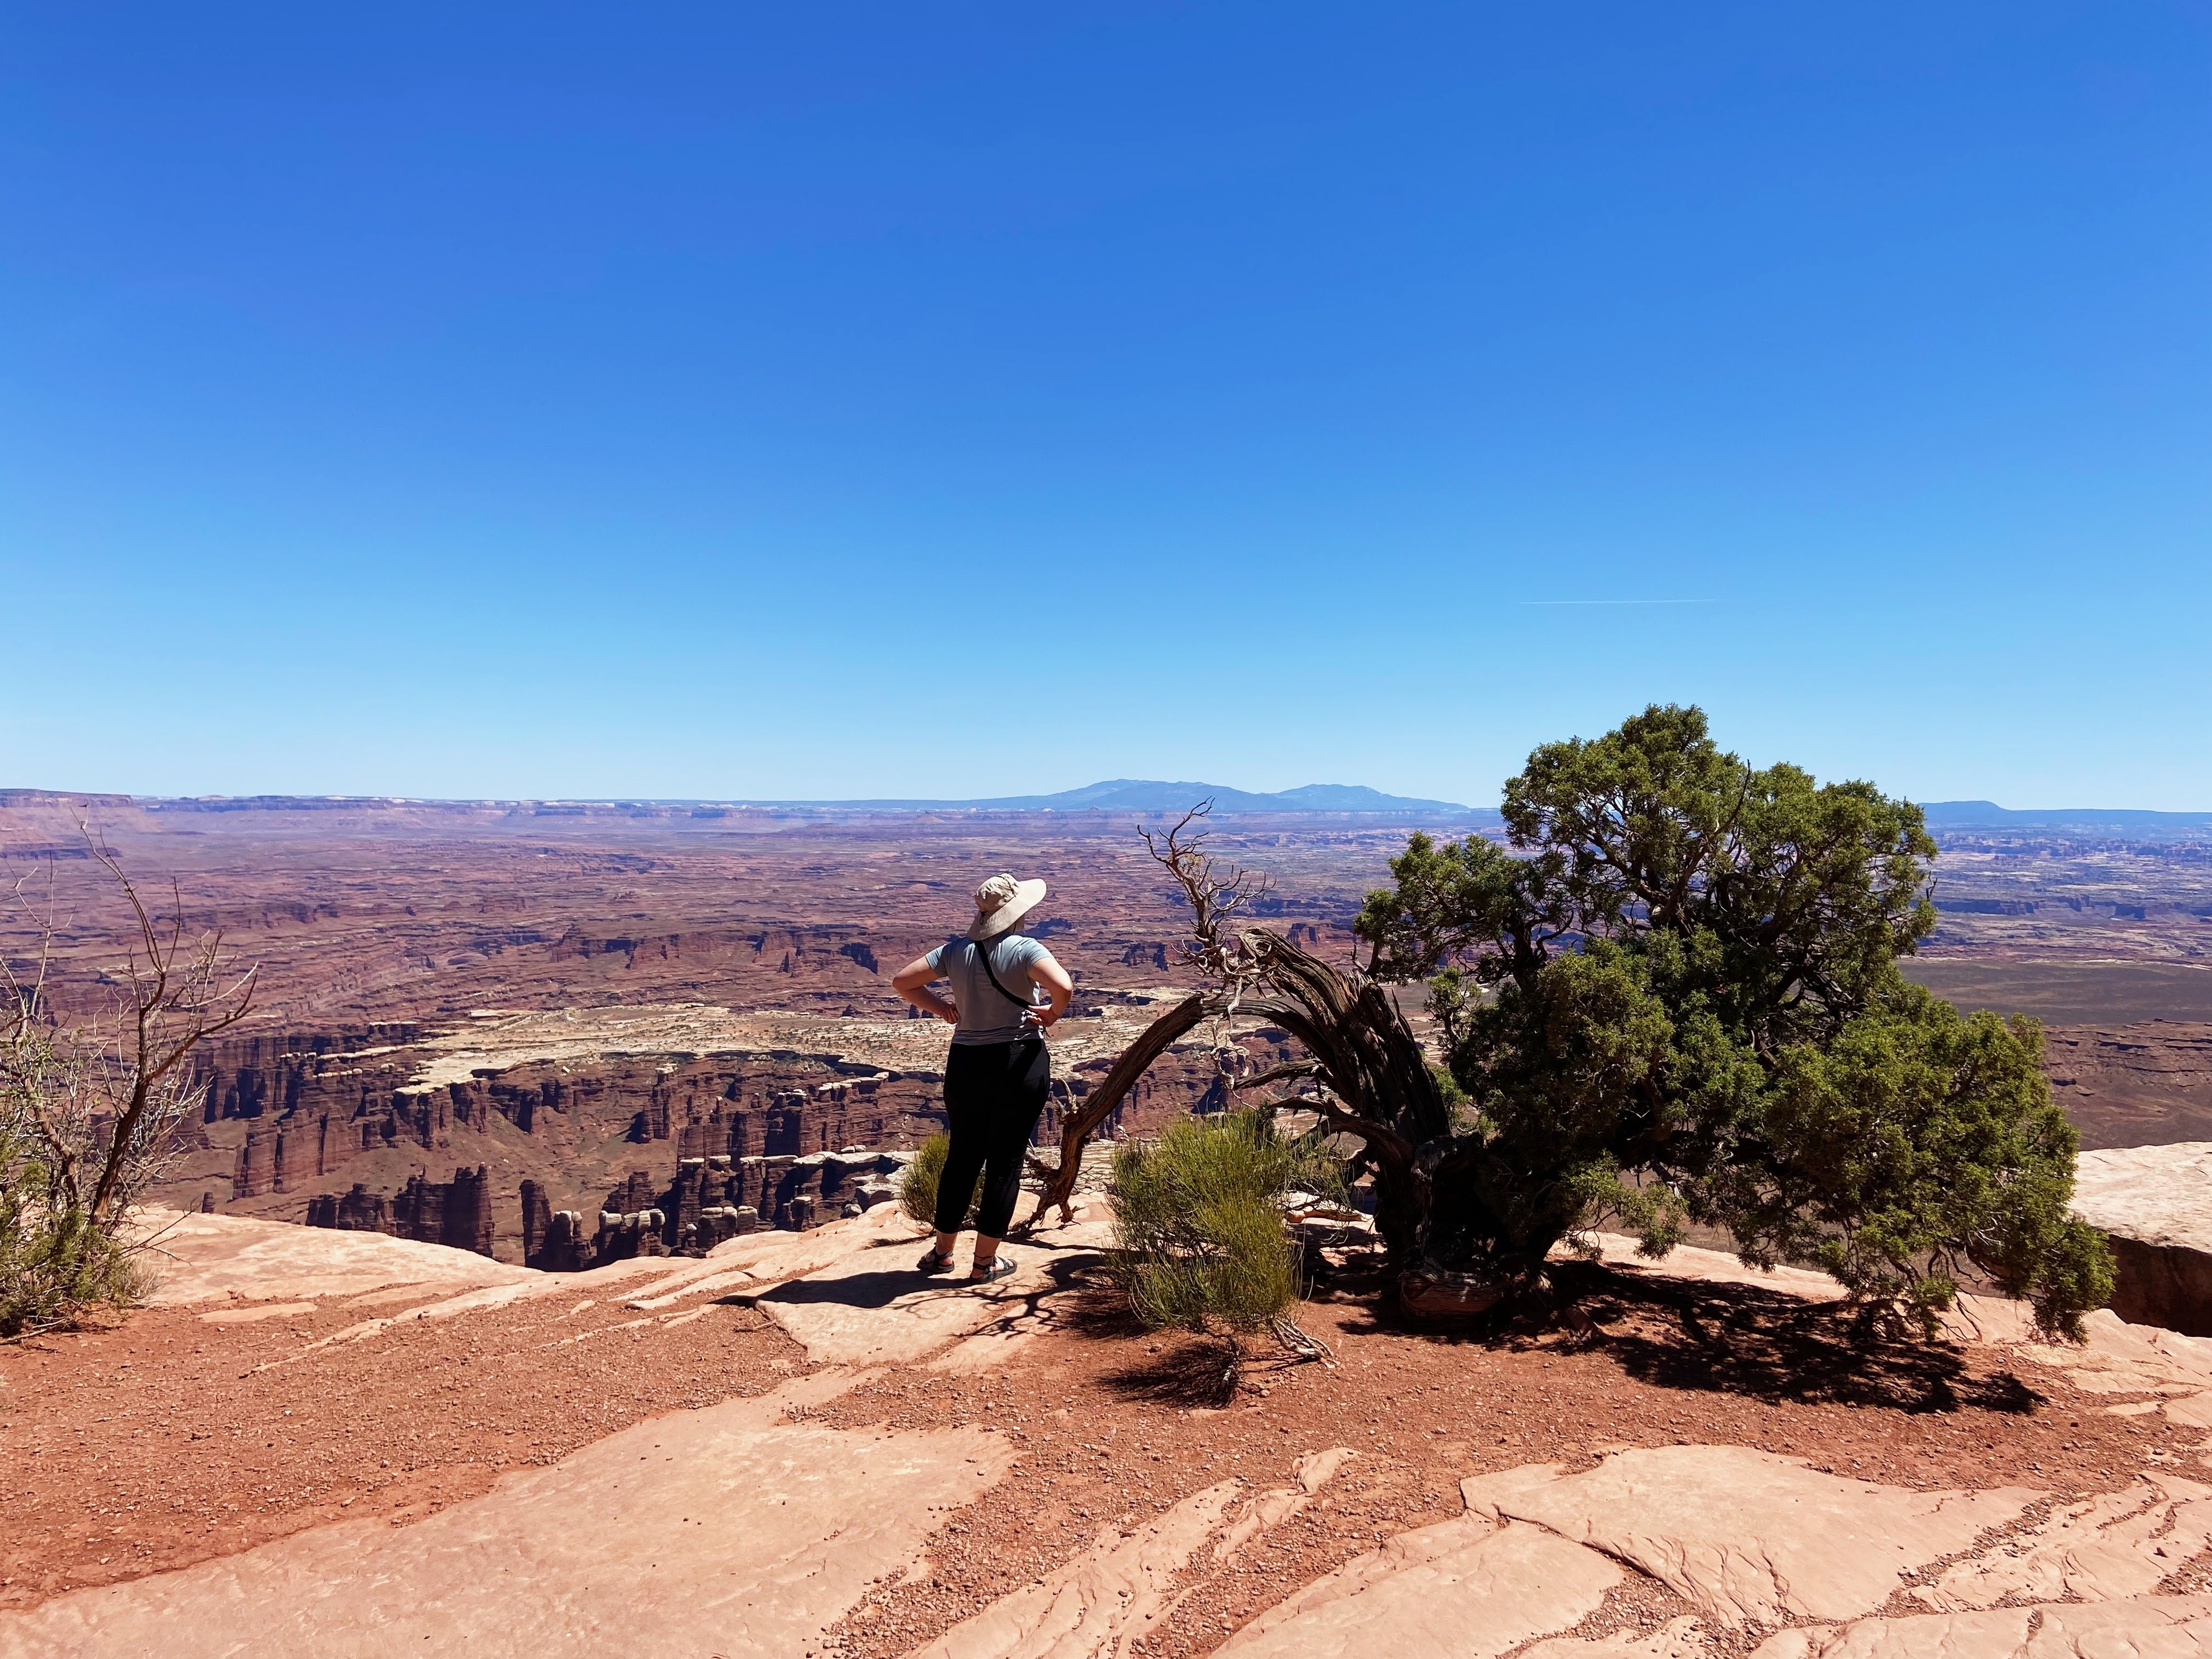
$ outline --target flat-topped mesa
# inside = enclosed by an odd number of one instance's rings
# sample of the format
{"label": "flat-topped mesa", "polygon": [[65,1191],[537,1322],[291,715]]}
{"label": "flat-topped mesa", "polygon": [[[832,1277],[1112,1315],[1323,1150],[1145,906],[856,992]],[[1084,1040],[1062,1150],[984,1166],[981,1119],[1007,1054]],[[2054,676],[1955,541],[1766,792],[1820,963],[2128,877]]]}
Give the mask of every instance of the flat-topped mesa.
{"label": "flat-topped mesa", "polygon": [[[294,1132],[323,1116],[356,1128],[349,1138],[362,1151],[407,1139],[433,1149],[458,1125],[481,1128],[495,1115],[532,1134],[546,1114],[599,1124],[627,1117],[634,1139],[661,1139],[718,1114],[789,1110],[803,1095],[807,1121],[776,1132],[799,1136],[798,1146],[757,1146],[742,1152],[805,1153],[873,1137],[872,1119],[933,1115],[944,1050],[940,1034],[913,1031],[908,1024],[764,1012],[747,1015],[690,1005],[672,1007],[619,1007],[495,1016],[442,1032],[399,1022],[331,1031],[295,1031],[216,1039],[194,1061],[208,1091],[204,1122],[283,1121]],[[1145,1018],[1133,1008],[1088,1007],[1057,1044],[1070,1077],[1093,1060],[1109,1059]],[[848,1119],[842,1140],[830,1121]]]}
{"label": "flat-topped mesa", "polygon": [[[295,1033],[213,1044],[196,1060],[208,1092],[204,1120],[188,1136],[191,1146],[230,1157],[230,1199],[337,1190],[343,1167],[363,1154],[416,1146],[427,1152],[461,1150],[501,1120],[536,1142],[559,1148],[621,1136],[640,1145],[674,1139],[681,1156],[801,1155],[853,1144],[883,1145],[921,1137],[942,1121],[937,1069],[890,1070],[829,1048],[740,1045],[714,1031],[603,1032],[557,1055],[529,1048],[446,1051],[469,1031],[425,1037],[417,1027],[396,1025],[339,1034]],[[815,1021],[806,1036],[846,1034]]]}
{"label": "flat-topped mesa", "polygon": [[[691,1160],[721,1155],[735,1159],[799,1158],[855,1145],[881,1145],[887,1138],[943,1123],[943,1109],[934,1073],[909,1078],[883,1073],[776,1090],[762,1103],[715,1102],[702,1115],[696,1105],[672,1127],[680,1159]],[[1091,1079],[1054,1079],[1032,1144],[1050,1145],[1058,1139],[1062,1115],[1091,1090]]]}
{"label": "flat-topped mesa", "polygon": [[467,1250],[489,1257],[493,1255],[494,1222],[487,1165],[479,1165],[473,1170],[457,1167],[450,1182],[434,1183],[420,1173],[410,1176],[403,1190],[388,1200],[357,1182],[344,1194],[319,1194],[310,1200],[304,1221],[310,1226],[374,1232]]}
{"label": "flat-topped mesa", "polygon": [[854,1143],[856,1133],[880,1141],[889,1132],[890,1120],[921,1115],[928,1109],[928,1100],[902,1100],[888,1114],[883,1088],[896,1080],[890,1073],[777,1089],[758,1103],[728,1098],[714,1101],[702,1115],[696,1100],[682,1118],[668,1121],[666,1100],[655,1102],[664,1117],[653,1128],[653,1139],[675,1138],[679,1158],[794,1157]]}
{"label": "flat-topped mesa", "polygon": [[[401,1102],[395,1091],[407,1079],[410,1047],[423,1036],[420,1025],[396,1023],[323,1031],[229,1035],[210,1042],[193,1060],[197,1078],[207,1089],[196,1145],[236,1147],[231,1197],[242,1198],[315,1186],[355,1157],[406,1139],[431,1150],[442,1146],[448,1119],[436,1102]],[[243,1139],[228,1139],[216,1126],[243,1122]]]}

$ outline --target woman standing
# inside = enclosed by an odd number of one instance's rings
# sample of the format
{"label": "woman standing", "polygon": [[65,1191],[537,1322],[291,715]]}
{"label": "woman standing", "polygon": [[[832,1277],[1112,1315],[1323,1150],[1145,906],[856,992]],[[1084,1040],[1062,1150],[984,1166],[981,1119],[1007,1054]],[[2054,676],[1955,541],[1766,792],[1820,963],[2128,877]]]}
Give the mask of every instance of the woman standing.
{"label": "woman standing", "polygon": [[[939,1182],[933,1247],[918,1265],[925,1274],[951,1271],[953,1249],[979,1172],[985,1177],[979,1200],[971,1283],[984,1283],[1013,1271],[1013,1265],[996,1259],[1018,1197],[1024,1158],[1050,1089],[1049,1056],[1042,1032],[1063,1016],[1073,994],[1072,980],[1043,945],[1015,931],[1021,920],[1046,896],[1046,884],[1001,873],[975,890],[975,919],[966,933],[912,963],[893,977],[893,987],[906,1001],[955,1025],[944,1083],[951,1146]],[[939,979],[951,981],[950,1000],[931,988]]]}

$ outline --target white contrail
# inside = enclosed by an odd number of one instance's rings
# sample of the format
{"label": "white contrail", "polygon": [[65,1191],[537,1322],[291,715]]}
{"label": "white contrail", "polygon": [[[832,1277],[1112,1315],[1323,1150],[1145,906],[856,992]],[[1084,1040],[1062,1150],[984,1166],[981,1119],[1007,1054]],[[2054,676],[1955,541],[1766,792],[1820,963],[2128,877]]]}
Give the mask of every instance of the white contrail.
{"label": "white contrail", "polygon": [[1652,605],[1700,605],[1721,602],[1714,599],[1564,599],[1516,602],[1524,606]]}

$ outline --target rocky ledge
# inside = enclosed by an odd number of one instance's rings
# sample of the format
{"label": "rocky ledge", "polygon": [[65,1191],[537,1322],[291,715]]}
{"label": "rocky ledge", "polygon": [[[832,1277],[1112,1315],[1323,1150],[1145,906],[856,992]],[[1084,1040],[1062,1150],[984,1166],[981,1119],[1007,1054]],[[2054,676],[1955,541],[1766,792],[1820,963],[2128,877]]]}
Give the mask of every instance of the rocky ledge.
{"label": "rocky ledge", "polygon": [[[1832,1436],[1782,1449],[1698,1439],[1690,1413],[1759,1406],[1711,1370],[1650,1389],[1632,1331],[1609,1315],[1589,1339],[1462,1346],[1339,1326],[1335,1367],[1284,1375],[1233,1412],[1197,1407],[1132,1418],[1127,1398],[1073,1393],[1080,1345],[1114,1341],[1082,1285],[1109,1229],[1096,1202],[1071,1225],[1013,1247],[1018,1274],[981,1291],[916,1278],[907,1260],[919,1237],[889,1205],[810,1231],[732,1237],[697,1260],[637,1259],[557,1276],[408,1241],[208,1216],[170,1218],[163,1304],[191,1344],[262,1342],[234,1403],[276,1397],[288,1422],[323,1357],[374,1350],[399,1391],[459,1390],[447,1412],[489,1419],[506,1407],[469,1386],[466,1364],[504,1343],[544,1368],[606,1366],[608,1347],[679,1342],[719,1312],[727,1344],[781,1342],[788,1380],[764,1392],[652,1416],[541,1464],[533,1459],[433,1513],[329,1518],[248,1548],[57,1595],[0,1616],[0,1659],[64,1654],[599,1655],[611,1649],[755,1656],[905,1655],[909,1659],[1099,1659],[1218,1652],[1258,1659],[1392,1652],[1502,1659],[2060,1659],[2212,1653],[2212,1486],[2203,1482],[2212,1343],[2094,1315],[2084,1349],[2039,1345],[2012,1305],[1966,1299],[1949,1333],[1972,1401],[1929,1395],[1942,1449],[1911,1413],[1872,1406],[1841,1415],[1896,1419],[1919,1471],[1844,1472]],[[1724,1305],[1814,1308],[1834,1291],[1809,1275],[1757,1274],[1705,1250],[1640,1266],[1609,1240],[1610,1281],[1653,1309],[1710,1291]],[[1058,1527],[1059,1556],[963,1603],[968,1536],[997,1562]],[[1425,1483],[1431,1519],[1363,1531],[1377,1477],[1394,1462]],[[1479,1394],[1498,1446],[1428,1438],[1454,1418],[1449,1395]],[[2070,1471],[2001,1457],[2003,1433],[2044,1434],[2034,1455],[2094,1447]],[[1613,1390],[1610,1415],[1561,1397],[1583,1375]],[[113,1437],[118,1382],[74,1432]],[[435,1328],[462,1371],[416,1375]],[[1102,1485],[1117,1420],[1169,1437],[1123,1447]],[[1622,1443],[1637,1433],[1646,1395],[1661,1402],[1657,1443]],[[1010,1379],[997,1394],[961,1394],[966,1380]],[[917,1424],[900,1400],[944,1401]]]}
{"label": "rocky ledge", "polygon": [[2075,1213],[2107,1234],[2112,1242],[2117,1272],[2112,1310],[2130,1322],[2159,1326],[2197,1336],[2212,1336],[2212,1141],[2082,1152],[2077,1163]]}

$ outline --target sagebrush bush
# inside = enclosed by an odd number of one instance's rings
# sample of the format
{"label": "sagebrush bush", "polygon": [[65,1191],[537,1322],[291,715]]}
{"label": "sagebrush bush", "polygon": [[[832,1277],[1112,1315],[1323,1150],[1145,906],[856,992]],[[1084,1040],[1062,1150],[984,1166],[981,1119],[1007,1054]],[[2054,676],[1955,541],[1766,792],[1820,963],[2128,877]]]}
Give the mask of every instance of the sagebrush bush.
{"label": "sagebrush bush", "polygon": [[[899,1200],[902,1212],[918,1224],[933,1227],[942,1173],[950,1149],[950,1136],[941,1133],[928,1137],[900,1176]],[[964,1213],[962,1227],[972,1227],[975,1221],[975,1194],[971,1191]]]}
{"label": "sagebrush bush", "polygon": [[125,1306],[139,1296],[142,1275],[124,1246],[79,1210],[58,1206],[49,1173],[0,1120],[0,1339],[68,1323],[77,1312],[88,1308]]}
{"label": "sagebrush bush", "polygon": [[1296,1249],[1285,1228],[1282,1201],[1293,1187],[1328,1193],[1337,1184],[1334,1162],[1280,1136],[1263,1113],[1245,1111],[1176,1123],[1154,1142],[1132,1142],[1116,1149],[1113,1175],[1115,1219],[1115,1275],[1140,1321],[1152,1328],[1255,1329],[1282,1312],[1298,1295]]}

